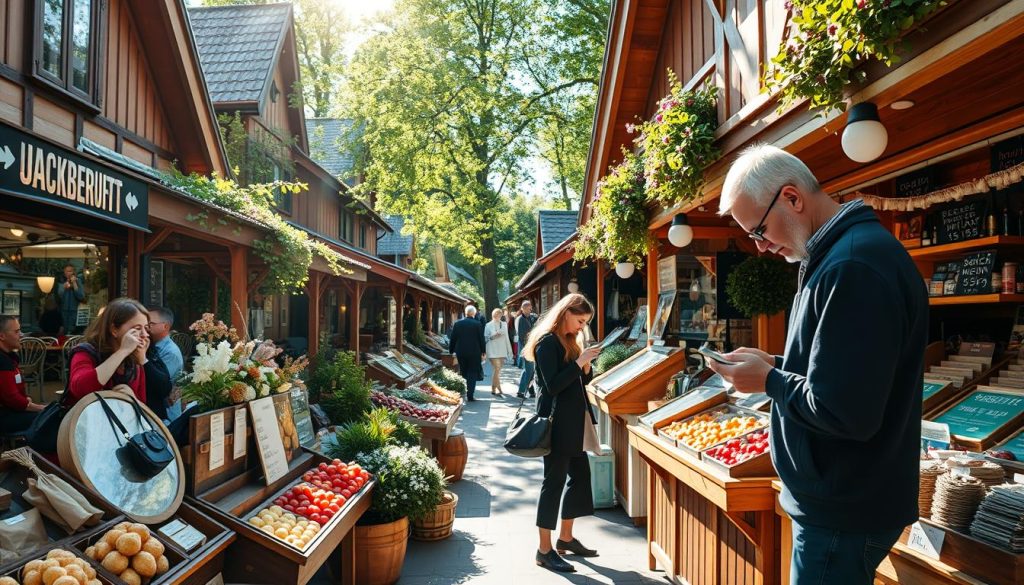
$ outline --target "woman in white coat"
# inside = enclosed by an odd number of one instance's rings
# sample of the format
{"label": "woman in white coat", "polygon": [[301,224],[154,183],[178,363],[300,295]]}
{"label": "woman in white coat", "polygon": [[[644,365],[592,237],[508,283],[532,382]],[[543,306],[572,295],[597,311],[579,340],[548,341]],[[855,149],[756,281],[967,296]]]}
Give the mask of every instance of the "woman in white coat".
{"label": "woman in white coat", "polygon": [[502,309],[493,309],[492,314],[492,320],[485,325],[484,336],[486,343],[486,354],[492,366],[491,394],[502,396],[500,377],[501,370],[506,361],[512,359],[513,355],[511,342],[509,338],[507,325],[501,320],[502,314]]}

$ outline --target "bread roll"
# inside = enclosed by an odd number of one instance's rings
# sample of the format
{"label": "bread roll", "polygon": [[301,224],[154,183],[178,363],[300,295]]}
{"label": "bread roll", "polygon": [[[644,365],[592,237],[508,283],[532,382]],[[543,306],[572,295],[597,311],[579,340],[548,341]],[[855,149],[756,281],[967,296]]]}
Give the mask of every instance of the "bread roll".
{"label": "bread roll", "polygon": [[133,532],[128,532],[121,535],[116,542],[116,548],[119,552],[128,557],[134,556],[142,550],[142,539],[139,533]]}
{"label": "bread roll", "polygon": [[129,561],[127,557],[118,551],[114,550],[107,554],[102,561],[102,566],[113,574],[117,575],[124,571],[129,566]]}

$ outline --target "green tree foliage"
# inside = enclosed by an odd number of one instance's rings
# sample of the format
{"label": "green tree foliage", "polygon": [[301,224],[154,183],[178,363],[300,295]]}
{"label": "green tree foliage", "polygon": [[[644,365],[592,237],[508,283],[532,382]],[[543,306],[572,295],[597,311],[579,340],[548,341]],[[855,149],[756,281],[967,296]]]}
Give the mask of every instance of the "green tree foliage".
{"label": "green tree foliage", "polygon": [[[343,109],[345,116],[355,120],[365,149],[359,166],[366,180],[359,188],[362,193],[376,192],[380,208],[410,217],[419,238],[455,247],[470,263],[480,265],[486,306],[497,306],[499,235],[502,219],[511,208],[507,194],[514,191],[524,177],[523,163],[536,148],[536,131],[552,109],[548,99],[578,87],[593,87],[593,77],[565,79],[548,71],[542,76],[532,72],[551,67],[556,49],[540,50],[543,45],[558,48],[557,42],[544,38],[545,24],[554,25],[556,20],[547,16],[559,3],[536,0],[398,0],[394,11],[381,19],[381,32],[362,45],[347,69]],[[566,10],[588,5],[567,3]]]}

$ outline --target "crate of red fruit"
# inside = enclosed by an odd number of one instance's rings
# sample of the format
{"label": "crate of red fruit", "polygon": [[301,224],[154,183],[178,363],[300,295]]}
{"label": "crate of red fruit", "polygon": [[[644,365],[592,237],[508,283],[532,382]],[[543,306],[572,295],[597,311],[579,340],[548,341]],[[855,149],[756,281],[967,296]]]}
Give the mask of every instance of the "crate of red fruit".
{"label": "crate of red fruit", "polygon": [[458,418],[461,411],[461,405],[452,407],[436,404],[419,404],[378,391],[372,391],[371,399],[375,405],[385,407],[399,414],[399,417],[424,429],[437,429],[434,434],[439,436],[430,438],[440,438],[447,439]]}
{"label": "crate of red fruit", "polygon": [[769,452],[769,436],[768,429],[764,428],[727,441],[702,452],[701,459],[712,466],[722,470],[731,477],[766,477],[775,475]]}

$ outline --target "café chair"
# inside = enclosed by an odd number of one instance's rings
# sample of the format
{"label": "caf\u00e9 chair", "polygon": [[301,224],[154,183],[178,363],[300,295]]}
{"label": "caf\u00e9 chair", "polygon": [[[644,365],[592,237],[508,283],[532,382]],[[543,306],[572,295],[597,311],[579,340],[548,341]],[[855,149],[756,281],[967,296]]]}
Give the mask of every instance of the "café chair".
{"label": "caf\u00e9 chair", "polygon": [[61,379],[62,383],[66,388],[70,365],[70,350],[84,341],[84,336],[78,335],[67,336],[61,348]]}
{"label": "caf\u00e9 chair", "polygon": [[43,369],[46,356],[46,342],[38,338],[26,337],[21,340],[19,355],[20,361],[19,368],[22,374],[27,389],[35,385],[38,389],[39,402],[43,403]]}

